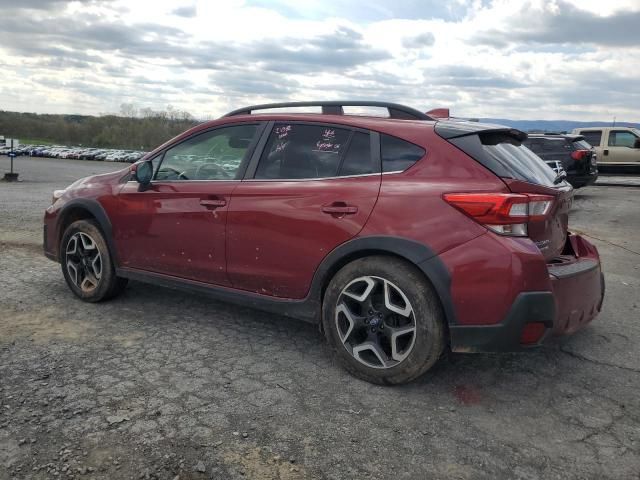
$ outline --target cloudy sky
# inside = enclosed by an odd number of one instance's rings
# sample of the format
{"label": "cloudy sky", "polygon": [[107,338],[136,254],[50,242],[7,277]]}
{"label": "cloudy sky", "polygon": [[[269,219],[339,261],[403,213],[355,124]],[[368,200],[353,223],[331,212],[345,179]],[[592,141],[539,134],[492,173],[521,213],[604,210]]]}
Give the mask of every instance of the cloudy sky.
{"label": "cloudy sky", "polygon": [[31,112],[100,114],[120,111],[120,104],[131,103],[139,107],[164,108],[169,105],[207,119],[244,105],[269,101],[323,99],[370,99],[402,102],[423,110],[449,106],[455,115],[520,119],[555,119],[640,121],[640,0],[554,0],[550,1],[464,0],[148,0],[0,0],[0,109]]}

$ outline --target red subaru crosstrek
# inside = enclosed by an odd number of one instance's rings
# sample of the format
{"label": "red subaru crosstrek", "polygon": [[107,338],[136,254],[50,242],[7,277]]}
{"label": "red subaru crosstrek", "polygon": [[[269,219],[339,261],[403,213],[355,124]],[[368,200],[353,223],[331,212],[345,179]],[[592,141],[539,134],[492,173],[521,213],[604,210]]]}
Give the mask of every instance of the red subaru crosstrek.
{"label": "red subaru crosstrek", "polygon": [[[121,172],[87,177],[56,193],[44,219],[44,249],[47,256],[60,263],[68,287],[83,300],[95,302],[116,296],[131,279],[206,293],[215,297],[319,323],[340,363],[354,375],[374,383],[397,384],[410,381],[431,368],[446,347],[459,352],[518,351],[541,345],[548,336],[573,332],[590,322],[600,310],[605,289],[598,252],[588,241],[567,231],[573,188],[521,143],[527,134],[504,126],[436,119],[406,106],[380,102],[296,102],[248,107],[195,127],[161,146]],[[388,118],[345,115],[343,106],[374,106],[388,109]],[[263,109],[315,105],[322,113],[256,113]]]}

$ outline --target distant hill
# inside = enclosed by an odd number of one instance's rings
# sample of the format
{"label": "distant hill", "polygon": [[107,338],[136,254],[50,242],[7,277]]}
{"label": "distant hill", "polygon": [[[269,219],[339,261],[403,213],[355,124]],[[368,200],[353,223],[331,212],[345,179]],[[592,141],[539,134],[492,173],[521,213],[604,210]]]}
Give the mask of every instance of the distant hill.
{"label": "distant hill", "polygon": [[[500,124],[516,128],[526,132],[532,131],[553,132],[569,132],[576,128],[598,126],[612,126],[612,122],[592,121],[594,122],[585,122],[566,120],[517,120],[490,118],[480,118],[479,121],[482,122]],[[625,122],[616,122],[615,126],[625,126],[629,127],[640,128],[640,124]]]}

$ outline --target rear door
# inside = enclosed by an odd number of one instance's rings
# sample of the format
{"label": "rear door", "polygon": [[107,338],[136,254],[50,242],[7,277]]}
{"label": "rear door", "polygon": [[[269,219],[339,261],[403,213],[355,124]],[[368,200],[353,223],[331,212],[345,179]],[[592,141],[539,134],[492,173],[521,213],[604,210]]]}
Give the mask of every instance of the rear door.
{"label": "rear door", "polygon": [[363,228],[377,200],[381,182],[379,141],[377,134],[328,124],[291,122],[287,123],[275,123],[269,135],[263,139],[264,150],[255,154],[244,181],[234,191],[228,213],[227,234],[227,271],[233,287],[272,296],[300,299],[307,295],[314,272],[326,255],[339,245],[356,236]]}

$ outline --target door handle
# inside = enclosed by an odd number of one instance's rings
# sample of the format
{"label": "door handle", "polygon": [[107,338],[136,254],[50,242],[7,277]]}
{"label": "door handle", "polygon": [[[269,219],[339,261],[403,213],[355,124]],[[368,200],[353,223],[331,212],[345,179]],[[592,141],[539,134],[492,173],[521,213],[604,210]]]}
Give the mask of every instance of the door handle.
{"label": "door handle", "polygon": [[325,213],[337,216],[352,215],[358,213],[358,207],[349,205],[343,202],[335,202],[330,205],[326,205],[322,207],[322,212]]}
{"label": "door handle", "polygon": [[609,152],[609,151],[608,149],[604,149],[603,154],[604,152],[604,156],[608,156]]}
{"label": "door handle", "polygon": [[208,209],[212,209],[212,210],[220,207],[224,207],[226,204],[226,200],[224,199],[200,199],[200,204]]}

